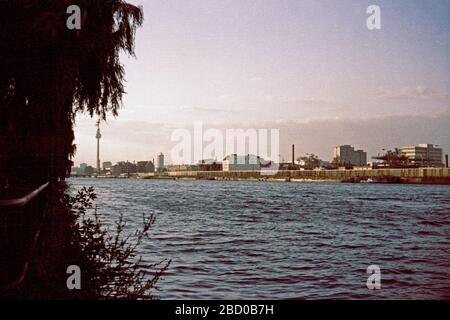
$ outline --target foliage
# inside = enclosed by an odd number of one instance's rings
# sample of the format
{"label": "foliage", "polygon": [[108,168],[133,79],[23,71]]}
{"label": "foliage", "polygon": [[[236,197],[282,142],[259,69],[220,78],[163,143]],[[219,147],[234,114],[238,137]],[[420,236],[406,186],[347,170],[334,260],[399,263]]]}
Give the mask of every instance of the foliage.
{"label": "foliage", "polygon": [[73,226],[73,236],[71,246],[74,256],[70,259],[81,268],[83,277],[82,289],[79,293],[81,298],[95,298],[148,299],[155,299],[152,291],[160,278],[168,268],[170,261],[165,260],[154,264],[143,263],[141,257],[138,257],[136,251],[146,238],[155,220],[153,215],[143,216],[142,229],[128,235],[123,235],[126,224],[122,215],[116,223],[116,232],[110,235],[103,225],[92,202],[97,198],[92,188],[83,187],[74,197],[66,196],[66,201],[77,219]]}
{"label": "foliage", "polygon": [[[72,166],[71,158],[75,155],[74,132],[75,117],[80,111],[104,120],[108,113],[117,116],[124,92],[124,70],[120,60],[121,52],[134,56],[134,42],[136,29],[143,25],[143,10],[122,0],[0,0],[0,183],[7,185],[22,182],[34,186],[50,181],[56,186],[58,181],[63,181]],[[60,267],[66,264],[68,257],[82,268],[85,286],[80,294],[80,298],[149,298],[151,290],[167,267],[167,263],[148,281],[144,279],[144,271],[158,265],[145,265],[136,256],[136,248],[147,235],[154,221],[154,216],[144,217],[142,230],[128,237],[123,235],[125,223],[121,217],[117,223],[116,235],[111,236],[104,230],[97,215],[90,215],[95,197],[92,189],[83,189],[74,198],[66,196],[64,203],[50,202],[45,229],[44,258],[34,264],[34,277],[25,291],[30,296],[42,297],[43,292],[64,295],[66,288],[59,287],[45,280],[55,278],[59,284],[65,275]],[[67,9],[71,5],[78,5],[82,11],[82,21],[81,30],[69,30],[65,24],[68,18]],[[55,187],[54,196],[62,194],[64,188]],[[32,286],[38,282],[42,287]]]}
{"label": "foliage", "polygon": [[304,163],[304,167],[307,169],[313,169],[319,167],[320,167],[320,161],[318,157],[314,154],[307,154],[307,156],[300,157],[296,160]]}
{"label": "foliage", "polygon": [[385,166],[387,166],[393,168],[418,167],[418,163],[413,163],[412,160],[416,161],[420,159],[411,159],[403,153],[402,153],[400,149],[396,148],[393,150],[388,150],[385,154],[374,157],[373,158],[378,160],[382,160]]}
{"label": "foliage", "polygon": [[[116,116],[121,105],[124,92],[124,70],[119,58],[121,52],[134,56],[134,41],[136,29],[143,24],[143,12],[141,8],[129,4],[122,0],[13,0],[0,0],[0,115],[0,146],[6,158],[5,163],[0,162],[0,174],[3,166],[7,167],[10,175],[21,175],[34,178],[42,182],[49,179],[64,178],[71,165],[69,158],[75,154],[73,127],[76,114],[82,111],[105,120],[108,111]],[[65,24],[68,18],[67,9],[69,5],[78,5],[82,11],[82,21],[81,30],[69,30]]]}

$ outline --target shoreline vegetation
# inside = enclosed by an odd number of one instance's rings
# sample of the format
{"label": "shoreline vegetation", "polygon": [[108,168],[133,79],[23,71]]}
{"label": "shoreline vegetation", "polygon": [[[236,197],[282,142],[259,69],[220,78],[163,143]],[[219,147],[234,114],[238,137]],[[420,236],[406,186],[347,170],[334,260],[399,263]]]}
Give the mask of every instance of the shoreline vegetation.
{"label": "shoreline vegetation", "polygon": [[142,218],[141,227],[127,234],[124,233],[127,223],[122,214],[115,222],[114,227],[110,228],[105,227],[97,212],[97,208],[94,203],[97,198],[93,187],[83,187],[73,196],[65,194],[64,201],[65,206],[70,208],[70,213],[74,219],[72,226],[70,252],[68,261],[78,265],[83,271],[83,290],[78,293],[76,289],[70,298],[85,299],[113,299],[154,300],[159,298],[154,293],[157,283],[169,267],[171,260],[166,259],[152,263],[144,262],[141,256],[137,254],[137,249],[143,245],[143,241],[149,239],[149,234],[155,222],[155,216],[151,214],[143,214]]}
{"label": "shoreline vegetation", "polygon": [[446,184],[450,185],[450,168],[415,168],[413,169],[363,169],[341,170],[296,170],[262,171],[182,171],[132,174],[124,176],[115,176],[101,175],[92,177],[107,179],[122,178],[149,179],[186,180],[205,180],[228,181],[247,181],[280,182],[315,183],[321,182],[350,183],[395,183],[418,184]]}
{"label": "shoreline vegetation", "polygon": [[[65,182],[51,187],[46,196],[47,207],[42,216],[42,227],[35,250],[30,251],[29,267],[24,278],[20,283],[0,291],[0,299],[89,300],[93,299],[108,300],[158,300],[157,284],[167,271],[171,262],[170,259],[158,260],[153,258],[153,262],[143,261],[137,251],[149,237],[155,222],[155,216],[151,213],[143,215],[141,225],[134,230],[126,231],[127,222],[123,216],[119,217],[112,226],[106,226],[98,214],[95,202],[97,196],[92,187],[83,187],[77,191],[69,193]],[[70,275],[68,271],[73,266],[80,270],[79,288],[69,288]],[[10,248],[3,247],[2,250],[19,250],[15,247]],[[39,221],[32,221],[36,225]]]}

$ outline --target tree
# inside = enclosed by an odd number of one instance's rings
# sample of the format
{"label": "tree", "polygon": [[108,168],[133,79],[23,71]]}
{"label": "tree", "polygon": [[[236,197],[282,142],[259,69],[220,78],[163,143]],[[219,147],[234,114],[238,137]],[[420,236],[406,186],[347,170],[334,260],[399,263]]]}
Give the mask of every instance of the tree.
{"label": "tree", "polygon": [[320,161],[318,157],[314,154],[307,154],[306,156],[300,157],[297,160],[304,168],[309,169],[313,169],[319,167],[320,167]]}
{"label": "tree", "polygon": [[[121,105],[124,92],[124,70],[119,58],[121,51],[134,56],[134,42],[136,29],[143,24],[143,9],[119,0],[0,0],[0,189],[30,188],[48,181],[64,180],[72,165],[71,159],[75,152],[73,127],[77,113],[85,112],[104,121],[108,113],[116,116]],[[33,250],[33,258],[25,281],[29,283],[28,288],[38,291],[37,297],[45,297],[47,293],[44,288],[46,283],[65,283],[60,281],[65,275],[50,273],[51,281],[41,274],[40,269],[61,270],[67,267],[61,264],[67,256],[67,248],[75,250],[70,244],[71,238],[84,230],[73,223],[75,218],[68,207],[61,204],[60,197],[65,191],[64,183],[51,183],[44,198],[46,204],[41,206],[38,220],[31,223],[45,225],[39,238],[44,250]],[[69,28],[66,21],[72,16],[66,12],[69,6],[80,7],[81,30]],[[31,294],[31,292],[19,292],[20,296]],[[17,250],[12,247],[4,250]]]}
{"label": "tree", "polygon": [[[388,150],[385,154],[374,157],[373,158],[378,160],[382,160],[383,162],[383,166],[393,168],[400,168],[415,167],[419,166],[415,163],[412,163],[411,159],[401,152],[401,150],[397,148],[393,149],[395,150]],[[415,160],[417,159],[412,159]]]}
{"label": "tree", "polygon": [[320,161],[317,155],[313,154],[309,154],[308,161],[309,166],[313,168],[321,167],[320,166]]}
{"label": "tree", "polygon": [[[109,112],[115,117],[121,105],[124,92],[124,70],[119,58],[120,51],[134,56],[134,41],[136,29],[143,24],[143,12],[141,8],[129,4],[122,0],[44,0],[38,1],[24,0],[0,0],[0,175],[9,178],[17,177],[30,182],[41,182],[49,180],[63,180],[71,167],[70,159],[75,152],[73,127],[77,113],[84,112],[104,120]],[[77,5],[82,11],[82,24],[80,30],[71,30],[65,25],[69,16],[66,11],[69,5]]]}

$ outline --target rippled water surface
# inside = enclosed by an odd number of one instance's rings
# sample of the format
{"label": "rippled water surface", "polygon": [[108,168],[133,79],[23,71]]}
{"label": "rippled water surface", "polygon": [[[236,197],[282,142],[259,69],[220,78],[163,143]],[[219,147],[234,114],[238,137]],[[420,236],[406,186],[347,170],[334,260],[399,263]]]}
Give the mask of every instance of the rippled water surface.
{"label": "rippled water surface", "polygon": [[[141,225],[143,213],[154,212],[157,219],[151,237],[138,252],[148,261],[167,258],[173,259],[170,270],[160,282],[158,295],[163,299],[246,299],[323,298],[344,299],[373,298],[379,299],[432,298],[450,298],[450,186],[409,185],[294,183],[147,180],[119,179],[71,179],[70,184],[75,189],[85,185],[96,187],[98,211],[106,222],[112,223],[122,213],[127,220],[130,230]],[[381,290],[371,291],[366,288],[366,268],[374,263],[381,268]]]}

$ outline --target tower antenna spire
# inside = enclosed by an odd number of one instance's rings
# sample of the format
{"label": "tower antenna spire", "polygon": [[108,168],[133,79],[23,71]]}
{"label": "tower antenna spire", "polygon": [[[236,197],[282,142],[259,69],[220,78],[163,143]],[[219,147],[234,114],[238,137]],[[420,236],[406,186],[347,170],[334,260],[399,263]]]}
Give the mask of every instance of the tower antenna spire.
{"label": "tower antenna spire", "polygon": [[96,124],[97,130],[96,136],[97,142],[97,165],[96,170],[97,168],[97,174],[99,174],[101,173],[100,160],[100,140],[102,136],[101,137],[100,126],[100,119],[99,119]]}

